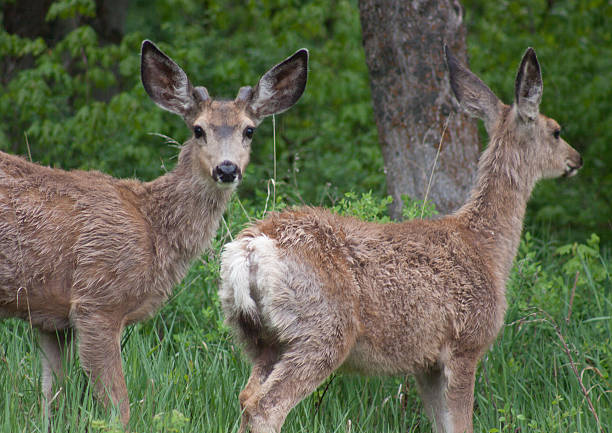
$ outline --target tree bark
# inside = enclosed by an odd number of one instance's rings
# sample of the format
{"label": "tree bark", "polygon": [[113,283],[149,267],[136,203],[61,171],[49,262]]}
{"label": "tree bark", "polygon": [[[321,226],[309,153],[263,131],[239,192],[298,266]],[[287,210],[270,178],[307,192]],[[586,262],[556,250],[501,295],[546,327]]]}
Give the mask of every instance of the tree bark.
{"label": "tree bark", "polygon": [[[463,9],[458,0],[359,0],[363,42],[370,78],[375,117],[385,165],[388,192],[394,199],[389,212],[392,218],[400,220],[403,203],[401,197],[404,193],[414,199],[424,199],[438,148],[440,150],[427,199],[433,201],[440,213],[448,213],[458,208],[467,198],[475,172],[479,150],[476,121],[453,109],[456,103],[452,96],[443,49],[444,42],[462,62],[466,62],[466,33],[463,23]],[[448,118],[448,124],[443,139],[442,134]]]}

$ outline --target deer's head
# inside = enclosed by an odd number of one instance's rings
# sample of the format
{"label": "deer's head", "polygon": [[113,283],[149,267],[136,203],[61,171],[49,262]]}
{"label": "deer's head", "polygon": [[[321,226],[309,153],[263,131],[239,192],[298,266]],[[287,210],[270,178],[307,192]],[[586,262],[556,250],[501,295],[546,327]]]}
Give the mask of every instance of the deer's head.
{"label": "deer's head", "polygon": [[[445,46],[447,62],[450,73],[451,86],[462,108],[472,116],[482,118],[491,140],[490,146],[495,146],[494,152],[500,165],[504,165],[506,172],[524,176],[528,175],[533,182],[539,179],[574,175],[583,163],[580,154],[561,137],[561,127],[556,121],[540,113],[539,108],[542,96],[543,86],[540,66],[533,48],[527,48],[520,64],[515,82],[515,100],[511,106],[504,105],[491,90],[474,74],[459,62]],[[519,166],[524,169],[518,171]]]}
{"label": "deer's head", "polygon": [[156,104],[165,109],[181,116],[192,131],[193,135],[184,145],[191,147],[194,163],[201,176],[220,185],[236,185],[240,180],[249,160],[252,138],[256,128],[266,116],[285,111],[297,102],[305,89],[307,78],[308,51],[304,49],[299,50],[294,54],[265,73],[254,88],[242,87],[234,100],[212,100],[205,87],[194,87],[183,70],[178,65],[151,42],[147,40],[142,43],[141,60],[141,78],[146,91]]}

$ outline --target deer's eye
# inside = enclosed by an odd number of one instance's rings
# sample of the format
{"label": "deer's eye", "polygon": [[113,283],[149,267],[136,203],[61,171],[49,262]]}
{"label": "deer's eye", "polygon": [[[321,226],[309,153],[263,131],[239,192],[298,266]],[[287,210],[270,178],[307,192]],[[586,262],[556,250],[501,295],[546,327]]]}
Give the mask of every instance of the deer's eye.
{"label": "deer's eye", "polygon": [[553,133],[553,135],[555,139],[559,139],[560,135],[560,129],[556,129]]}
{"label": "deer's eye", "polygon": [[246,127],[244,131],[244,136],[250,139],[252,138],[255,130],[255,128],[248,126],[250,127]]}
{"label": "deer's eye", "polygon": [[202,127],[198,125],[197,124],[194,128],[194,134],[195,138],[200,138],[205,137],[205,133]]}

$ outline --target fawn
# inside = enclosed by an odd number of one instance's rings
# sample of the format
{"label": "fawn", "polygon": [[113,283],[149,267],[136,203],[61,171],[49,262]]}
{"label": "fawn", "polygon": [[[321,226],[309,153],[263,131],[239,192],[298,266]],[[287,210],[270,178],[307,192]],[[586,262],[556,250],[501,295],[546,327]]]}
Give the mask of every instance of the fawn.
{"label": "fawn", "polygon": [[61,378],[64,348],[72,338],[71,328],[76,331],[81,365],[94,384],[97,396],[106,404],[118,405],[124,425],[129,422],[129,401],[121,362],[120,339],[124,326],[150,317],[168,297],[172,289],[185,275],[190,263],[210,244],[226,206],[248,163],[253,133],[264,117],[284,111],[296,103],[304,91],[307,79],[308,52],[304,48],[265,73],[254,88],[242,87],[234,100],[213,100],[204,87],[194,87],[183,70],[151,42],[144,40],[141,54],[141,77],[145,90],[157,105],[182,117],[194,135],[182,146],[176,168],[151,182],[115,178],[96,171],[66,171],[46,167],[0,152],[0,317],[20,317],[40,331],[40,347],[42,351],[42,388],[48,410],[54,377]]}
{"label": "fawn", "polygon": [[441,219],[381,224],[340,216],[323,209],[306,207],[274,214],[244,230],[236,240],[226,245],[222,257],[220,297],[226,319],[253,362],[251,375],[239,398],[242,409],[240,432],[279,433],[288,412],[337,368],[367,374],[414,374],[424,406],[438,433],[472,433],[474,379],[477,364],[502,327],[506,308],[505,285],[518,247],[527,201],[537,179],[574,175],[582,165],[581,156],[560,137],[559,123],[539,113],[543,86],[535,50],[527,48],[516,76],[514,105],[504,105],[478,77],[458,62],[445,47],[452,88],[460,104],[468,113],[483,119],[491,141],[480,158],[475,186],[467,203],[456,212]]}

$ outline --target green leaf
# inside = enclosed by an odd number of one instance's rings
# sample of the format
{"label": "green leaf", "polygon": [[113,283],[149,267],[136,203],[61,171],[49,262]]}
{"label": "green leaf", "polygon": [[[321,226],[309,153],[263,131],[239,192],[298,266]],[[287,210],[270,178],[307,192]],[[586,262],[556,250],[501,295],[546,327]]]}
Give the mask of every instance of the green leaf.
{"label": "green leaf", "polygon": [[58,0],[51,4],[46,16],[46,21],[51,21],[57,19],[62,19],[73,18],[79,15],[86,17],[95,17],[95,4],[94,0]]}

